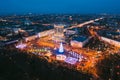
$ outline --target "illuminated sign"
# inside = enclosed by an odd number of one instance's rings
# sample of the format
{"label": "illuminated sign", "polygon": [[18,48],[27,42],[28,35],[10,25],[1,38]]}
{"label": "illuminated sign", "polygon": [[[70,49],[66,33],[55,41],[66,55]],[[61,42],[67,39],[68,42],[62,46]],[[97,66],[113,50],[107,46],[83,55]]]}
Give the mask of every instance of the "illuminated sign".
{"label": "illuminated sign", "polygon": [[31,49],[27,51],[34,53],[32,52],[39,53],[50,52],[50,50],[44,49]]}

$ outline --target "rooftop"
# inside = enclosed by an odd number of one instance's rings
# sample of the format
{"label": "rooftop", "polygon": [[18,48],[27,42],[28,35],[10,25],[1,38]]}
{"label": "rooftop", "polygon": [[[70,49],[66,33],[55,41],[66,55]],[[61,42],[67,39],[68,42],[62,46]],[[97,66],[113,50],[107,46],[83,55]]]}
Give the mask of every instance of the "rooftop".
{"label": "rooftop", "polygon": [[80,41],[80,42],[84,42],[88,37],[83,35],[75,37],[74,36],[73,40]]}

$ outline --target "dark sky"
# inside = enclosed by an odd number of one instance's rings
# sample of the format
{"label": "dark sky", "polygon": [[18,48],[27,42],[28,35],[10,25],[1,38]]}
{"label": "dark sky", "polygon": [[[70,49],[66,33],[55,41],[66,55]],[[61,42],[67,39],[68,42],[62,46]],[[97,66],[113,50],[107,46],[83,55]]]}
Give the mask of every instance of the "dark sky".
{"label": "dark sky", "polygon": [[84,14],[95,13],[109,13],[120,14],[120,0],[0,0],[0,14],[4,14],[17,13],[30,13],[28,12],[37,13],[80,13]]}

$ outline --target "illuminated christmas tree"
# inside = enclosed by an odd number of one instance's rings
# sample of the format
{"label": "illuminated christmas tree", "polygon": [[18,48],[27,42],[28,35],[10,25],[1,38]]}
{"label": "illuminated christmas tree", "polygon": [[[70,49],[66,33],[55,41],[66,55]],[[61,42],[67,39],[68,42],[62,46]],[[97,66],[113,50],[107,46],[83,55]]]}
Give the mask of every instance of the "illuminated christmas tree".
{"label": "illuminated christmas tree", "polygon": [[64,52],[63,44],[61,43],[60,42],[59,52],[62,53]]}

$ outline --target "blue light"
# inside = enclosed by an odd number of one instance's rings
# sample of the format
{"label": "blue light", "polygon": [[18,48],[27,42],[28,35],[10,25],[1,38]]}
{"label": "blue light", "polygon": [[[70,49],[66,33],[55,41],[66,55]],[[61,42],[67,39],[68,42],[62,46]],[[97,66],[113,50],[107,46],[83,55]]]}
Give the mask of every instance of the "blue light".
{"label": "blue light", "polygon": [[63,53],[64,51],[63,44],[61,43],[60,42],[59,53]]}

